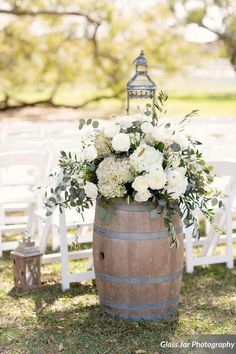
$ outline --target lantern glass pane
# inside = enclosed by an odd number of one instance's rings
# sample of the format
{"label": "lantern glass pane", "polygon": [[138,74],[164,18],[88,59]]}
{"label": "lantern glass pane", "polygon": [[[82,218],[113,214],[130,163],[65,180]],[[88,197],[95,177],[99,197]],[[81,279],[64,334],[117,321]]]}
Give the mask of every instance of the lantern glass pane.
{"label": "lantern glass pane", "polygon": [[129,99],[130,97],[129,104],[129,113],[130,115],[134,115],[138,113],[144,113],[146,110],[146,105],[149,104],[152,106],[153,106],[153,99],[154,91],[152,90],[130,90],[129,93]]}

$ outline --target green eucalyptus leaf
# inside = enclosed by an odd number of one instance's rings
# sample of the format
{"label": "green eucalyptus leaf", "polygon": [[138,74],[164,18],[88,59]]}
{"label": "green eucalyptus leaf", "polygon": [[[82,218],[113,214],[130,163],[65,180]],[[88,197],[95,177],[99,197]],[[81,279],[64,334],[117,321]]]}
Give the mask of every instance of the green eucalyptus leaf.
{"label": "green eucalyptus leaf", "polygon": [[218,204],[218,200],[215,198],[213,198],[211,203],[212,203],[213,206],[216,206]]}
{"label": "green eucalyptus leaf", "polygon": [[179,144],[175,143],[174,143],[170,145],[170,148],[175,152],[177,152],[181,150],[181,148]]}
{"label": "green eucalyptus leaf", "polygon": [[92,119],[88,119],[86,123],[88,125],[90,125],[92,123]]}
{"label": "green eucalyptus leaf", "polygon": [[99,124],[99,122],[97,121],[93,121],[92,125],[94,129],[95,128],[98,128]]}
{"label": "green eucalyptus leaf", "polygon": [[85,124],[85,119],[80,119],[79,122],[79,129],[82,129]]}
{"label": "green eucalyptus leaf", "polygon": [[86,195],[84,190],[81,190],[79,194],[79,197],[82,201],[84,199]]}

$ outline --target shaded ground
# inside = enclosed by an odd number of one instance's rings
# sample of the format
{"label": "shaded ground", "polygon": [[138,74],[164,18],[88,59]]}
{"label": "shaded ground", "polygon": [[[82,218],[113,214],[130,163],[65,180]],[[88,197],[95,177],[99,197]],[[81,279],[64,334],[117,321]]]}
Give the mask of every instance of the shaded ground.
{"label": "shaded ground", "polygon": [[152,322],[139,321],[134,322],[111,318],[103,313],[98,301],[96,287],[90,282],[81,285],[76,284],[68,291],[62,294],[59,282],[59,265],[43,265],[43,285],[40,291],[30,293],[12,289],[13,284],[11,262],[7,254],[0,262],[1,289],[0,294],[1,307],[0,312],[1,323],[0,332],[0,353],[45,354],[57,353],[80,354],[101,354],[110,353],[115,354],[174,353],[169,349],[160,348],[160,341],[178,341],[194,334],[234,334],[236,330],[235,318],[236,312],[236,269],[228,271],[224,265],[212,266],[208,268],[197,268],[193,275],[184,275],[182,290],[178,314],[172,320]]}
{"label": "shaded ground", "polygon": [[[6,118],[11,120],[15,119],[19,119],[35,121],[58,121],[77,120],[81,118],[95,118],[108,119],[114,115],[125,115],[125,100],[122,102],[115,100],[111,100],[107,101],[102,101],[96,104],[92,104],[85,108],[77,110],[75,109],[38,107],[30,108],[26,108],[18,110],[11,110],[3,112],[0,112],[0,121]],[[236,120],[235,105],[236,107],[236,93],[223,93],[219,94],[185,95],[170,95],[167,107],[168,108],[167,115],[171,117],[183,117],[194,109],[199,109],[199,119],[206,119],[213,118],[217,120],[220,120],[228,118]]]}

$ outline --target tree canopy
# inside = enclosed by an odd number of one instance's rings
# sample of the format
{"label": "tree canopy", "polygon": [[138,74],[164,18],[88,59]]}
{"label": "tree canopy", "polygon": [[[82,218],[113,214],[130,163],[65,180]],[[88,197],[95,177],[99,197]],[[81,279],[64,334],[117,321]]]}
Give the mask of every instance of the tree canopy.
{"label": "tree canopy", "polygon": [[[150,65],[152,70],[160,69],[164,72],[172,72],[176,70],[181,70],[189,63],[193,63],[202,50],[198,45],[184,41],[183,32],[178,29],[175,10],[169,2],[159,2],[143,9],[138,6],[133,6],[131,1],[128,6],[122,6],[122,1],[113,2],[109,0],[74,0],[73,4],[68,0],[2,0],[0,8],[1,23],[0,28],[0,90],[2,94],[1,109],[29,104],[35,105],[43,102],[58,106],[63,103],[56,99],[59,90],[66,85],[76,85],[90,88],[90,94],[79,97],[75,107],[81,107],[92,101],[107,98],[120,97],[124,92],[126,83],[132,70],[130,66],[130,61],[137,56],[142,48],[150,59]],[[34,96],[26,100],[19,97],[19,93],[25,90],[31,90],[31,92],[41,92],[40,99]]]}

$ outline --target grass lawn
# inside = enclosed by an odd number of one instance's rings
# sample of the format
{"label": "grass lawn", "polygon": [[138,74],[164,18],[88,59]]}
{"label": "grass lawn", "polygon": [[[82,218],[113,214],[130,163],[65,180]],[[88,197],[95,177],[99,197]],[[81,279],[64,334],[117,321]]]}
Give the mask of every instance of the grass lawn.
{"label": "grass lawn", "polygon": [[[213,116],[218,118],[231,117],[235,117],[236,98],[236,94],[235,90],[219,92],[192,92],[190,90],[186,93],[182,92],[170,92],[167,108],[167,115],[171,117],[177,117],[181,118],[194,109],[199,109],[199,116],[204,118]],[[125,115],[125,106],[126,98],[125,96],[120,100],[114,99],[106,100],[102,100],[98,102],[92,103],[85,107],[78,110],[78,117],[110,118],[114,115]],[[68,104],[72,106],[82,102],[83,100],[88,98],[90,96],[86,96],[86,92],[82,94],[78,91],[69,89],[59,92],[56,98],[56,102]],[[40,92],[25,91],[27,92],[22,92],[16,96],[26,101],[31,102],[35,100],[44,99],[47,97],[47,92]],[[15,114],[19,117],[20,111]],[[1,115],[5,116],[6,112]],[[0,100],[1,98],[1,92],[0,94]]]}
{"label": "grass lawn", "polygon": [[184,274],[182,291],[178,313],[175,318],[165,321],[147,322],[143,321],[135,322],[112,318],[104,314],[99,304],[95,285],[91,282],[80,284],[74,284],[70,290],[62,293],[59,282],[59,264],[44,265],[42,271],[42,278],[43,286],[39,292],[22,292],[13,288],[11,261],[8,254],[0,259],[0,319],[0,353],[45,354],[57,353],[80,354],[113,353],[111,354],[176,353],[176,349],[161,349],[159,343],[163,340],[172,341],[184,339],[194,334],[234,334],[236,330],[235,318],[236,312],[236,293],[235,289],[236,269],[228,271],[224,265],[196,268],[193,275]]}

